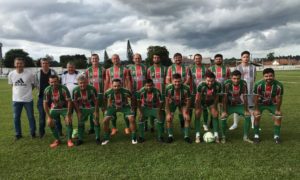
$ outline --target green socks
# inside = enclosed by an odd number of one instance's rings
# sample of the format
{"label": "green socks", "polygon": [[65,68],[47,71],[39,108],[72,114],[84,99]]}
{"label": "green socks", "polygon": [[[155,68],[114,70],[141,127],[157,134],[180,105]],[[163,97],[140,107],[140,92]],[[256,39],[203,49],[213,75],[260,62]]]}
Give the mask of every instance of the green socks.
{"label": "green socks", "polygon": [[163,131],[163,123],[161,121],[157,121],[157,126],[158,138],[162,137]]}
{"label": "green socks", "polygon": [[275,136],[280,137],[280,130],[281,126],[279,125],[274,125],[274,138]]}
{"label": "green socks", "polygon": [[55,127],[50,127],[52,133],[55,139],[60,140],[58,132]]}
{"label": "green socks", "polygon": [[200,129],[201,125],[200,126],[201,121],[200,123],[200,117],[195,117],[195,123],[194,121],[195,125],[195,131],[196,133],[200,133]]}
{"label": "green socks", "polygon": [[142,138],[144,138],[145,124],[144,122],[139,122],[139,136]]}
{"label": "green socks", "polygon": [[221,120],[221,124],[222,136],[225,137],[226,137],[227,121],[227,119],[223,120]]}
{"label": "green socks", "polygon": [[72,137],[72,133],[73,129],[72,125],[67,125],[67,138],[69,141]]}
{"label": "green socks", "polygon": [[173,137],[173,128],[171,127],[172,128],[167,128],[168,134],[169,137]]}
{"label": "green socks", "polygon": [[244,137],[248,137],[249,132],[251,123],[251,117],[245,117],[244,128]]}
{"label": "green socks", "polygon": [[218,118],[213,118],[215,117],[212,118],[213,124],[213,129],[214,133],[218,133],[219,127],[219,122]]}
{"label": "green socks", "polygon": [[184,130],[184,138],[189,137],[189,127],[185,127]]}
{"label": "green socks", "polygon": [[208,119],[208,112],[206,108],[204,108],[203,111],[203,120],[205,125],[207,125]]}
{"label": "green socks", "polygon": [[95,133],[96,139],[100,139],[100,125],[95,125]]}

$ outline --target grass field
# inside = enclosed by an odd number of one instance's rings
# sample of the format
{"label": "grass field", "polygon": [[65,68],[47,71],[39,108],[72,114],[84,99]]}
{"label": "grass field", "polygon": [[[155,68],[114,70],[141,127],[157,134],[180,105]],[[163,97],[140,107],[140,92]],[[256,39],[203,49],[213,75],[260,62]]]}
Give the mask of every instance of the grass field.
{"label": "grass field", "polygon": [[[300,179],[300,123],[299,119],[300,97],[300,71],[283,71],[276,74],[277,79],[283,82],[285,89],[282,108],[284,115],[281,132],[282,144],[276,145],[273,141],[273,124],[268,113],[264,113],[261,125],[262,130],[261,137],[262,141],[259,145],[247,144],[242,141],[242,120],[237,130],[228,132],[229,143],[223,144],[185,144],[179,129],[178,121],[176,121],[175,140],[174,144],[160,144],[155,141],[154,135],[149,132],[145,134],[147,140],[144,144],[131,145],[130,137],[123,134],[123,119],[118,120],[119,133],[107,146],[97,146],[94,141],[94,136],[85,135],[85,142],[82,146],[69,149],[65,144],[55,149],[50,149],[49,144],[53,139],[48,127],[46,137],[42,139],[31,139],[28,128],[28,121],[23,110],[22,120],[23,134],[24,138],[16,142],[14,140],[14,133],[12,117],[11,89],[5,80],[0,80],[0,179],[39,179],[43,178],[60,179],[85,179],[89,178],[98,179],[200,179]],[[37,108],[35,108],[36,122],[38,118]],[[259,79],[262,72],[258,72]],[[232,119],[227,123],[231,125]]]}

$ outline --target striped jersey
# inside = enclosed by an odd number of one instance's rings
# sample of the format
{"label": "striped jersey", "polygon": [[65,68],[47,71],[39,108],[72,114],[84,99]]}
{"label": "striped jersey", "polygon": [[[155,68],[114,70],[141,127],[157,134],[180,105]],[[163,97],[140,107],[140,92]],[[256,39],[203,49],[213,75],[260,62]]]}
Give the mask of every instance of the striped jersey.
{"label": "striped jersey", "polygon": [[191,68],[192,81],[193,89],[192,94],[196,94],[197,92],[197,88],[200,83],[205,80],[205,73],[207,72],[207,68],[203,65],[200,66],[202,67],[198,67],[198,66],[194,64]]}
{"label": "striped jersey", "polygon": [[227,67],[223,65],[219,67],[219,66],[214,65],[210,67],[209,70],[215,74],[216,78],[217,81],[223,85],[224,81],[230,78],[230,69]]}
{"label": "striped jersey", "polygon": [[133,87],[132,90],[135,91],[139,91],[145,84],[146,77],[147,75],[147,71],[146,66],[142,64],[140,65],[134,65],[136,64],[128,66],[128,68],[132,77],[133,82],[132,87]]}
{"label": "striped jersey", "polygon": [[156,67],[153,64],[152,66],[148,68],[147,73],[147,77],[148,79],[152,79],[155,87],[156,88],[160,91],[163,96],[165,93],[165,85],[166,71],[166,67],[161,65],[162,66]]}
{"label": "striped jersey", "polygon": [[79,108],[90,108],[95,107],[95,103],[97,99],[97,94],[96,87],[95,89],[92,85],[88,85],[85,90],[81,90],[79,86],[76,86],[73,91],[73,102],[78,105]]}
{"label": "striped jersey", "polygon": [[175,103],[175,105],[182,105],[187,103],[187,100],[191,98],[191,95],[189,87],[183,84],[181,84],[179,91],[177,91],[175,90],[175,86],[173,84],[169,84],[166,88],[166,97],[167,97],[172,100],[173,103]]}
{"label": "striped jersey", "polygon": [[107,90],[104,95],[107,101],[108,105],[108,107],[113,106],[111,107],[120,108],[129,105],[128,98],[132,96],[130,91],[129,90],[125,88],[121,88],[119,92],[117,93],[111,88]]}
{"label": "striped jersey", "polygon": [[91,67],[87,68],[85,72],[85,74],[88,79],[89,84],[95,87],[98,94],[99,93],[103,93],[104,89],[105,72],[105,69],[103,67],[99,66],[95,68],[94,69],[92,65]]}
{"label": "striped jersey", "polygon": [[242,104],[243,104],[244,101],[241,99],[241,95],[248,94],[247,85],[246,81],[242,80],[236,85],[233,84],[232,80],[229,79],[229,80],[224,81],[223,92],[227,94],[227,99],[228,99],[227,103],[233,106],[235,105]]}
{"label": "striped jersey", "polygon": [[269,86],[264,79],[255,83],[254,90],[253,92],[259,96],[259,104],[268,105],[276,104],[276,96],[282,96],[283,94],[283,84],[276,80],[274,80]]}
{"label": "striped jersey", "polygon": [[221,93],[222,89],[221,89],[222,87],[220,83],[216,81],[215,81],[213,85],[209,88],[206,82],[201,82],[197,88],[197,93],[196,97],[197,99],[201,98],[201,103],[204,104],[209,105],[213,104],[216,96],[220,93]]}
{"label": "striped jersey", "polygon": [[46,88],[44,92],[44,96],[43,101],[49,103],[49,102],[51,103],[50,106],[51,109],[58,109],[67,108],[68,104],[68,101],[71,100],[70,92],[66,86],[62,85],[59,84],[57,88],[55,90],[51,85]]}

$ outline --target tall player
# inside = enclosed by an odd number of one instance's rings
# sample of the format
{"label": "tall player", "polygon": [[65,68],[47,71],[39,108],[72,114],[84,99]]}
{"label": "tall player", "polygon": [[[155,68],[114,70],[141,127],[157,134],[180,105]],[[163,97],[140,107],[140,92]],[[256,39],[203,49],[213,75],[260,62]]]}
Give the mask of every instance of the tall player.
{"label": "tall player", "polygon": [[254,140],[255,144],[260,142],[259,126],[261,115],[264,110],[267,110],[273,114],[274,126],[274,140],[276,144],[280,144],[280,132],[282,116],[281,108],[283,92],[283,87],[282,83],[281,83],[275,79],[275,73],[273,69],[271,68],[267,68],[263,70],[263,79],[255,83],[254,90],[255,97],[254,100],[255,108],[254,114],[255,118],[254,125]]}
{"label": "tall player", "polygon": [[[194,57],[194,64],[191,68],[191,73],[193,81],[192,82],[193,89],[192,90],[192,102],[194,102],[195,102],[195,97],[197,93],[197,88],[202,81],[205,81],[205,75],[207,71],[207,68],[202,63],[202,55],[200,54],[195,54]],[[203,127],[205,131],[208,131],[207,123],[208,117],[208,113],[207,108],[203,109],[202,108],[203,114],[203,121],[204,119]],[[194,103],[192,103],[191,106],[190,118],[191,116],[192,118],[192,108],[196,108],[195,107]],[[195,127],[199,125],[197,124],[200,123],[200,119],[195,119]]]}
{"label": "tall player", "polygon": [[[162,100],[164,103],[165,99],[165,86],[166,78],[166,67],[162,65],[161,66],[160,57],[158,54],[154,54],[152,58],[153,62],[153,65],[148,68],[147,71],[147,79],[152,79],[154,84],[154,87],[158,89],[160,92],[162,96]],[[165,119],[165,114],[164,105],[163,108],[161,110],[161,116],[162,126],[164,129]],[[150,117],[151,121],[153,126],[152,127],[153,129],[154,124],[154,120],[153,117]],[[145,125],[147,125],[146,123],[145,121]]]}
{"label": "tall player", "polygon": [[[224,143],[226,142],[226,138],[227,120],[228,116],[229,116],[234,113],[245,117],[244,128],[244,134],[243,139],[245,142],[254,143],[248,137],[249,130],[251,121],[250,114],[248,107],[248,102],[247,93],[248,95],[247,85],[246,81],[242,80],[241,79],[241,72],[237,70],[234,70],[231,74],[231,79],[225,81],[224,83],[223,90],[224,94],[223,103],[223,111],[221,119],[221,126],[222,138],[221,142]],[[240,97],[242,96],[243,98]]]}
{"label": "tall player", "polygon": [[[248,102],[249,110],[251,114],[252,128],[254,128],[254,122],[253,109],[254,105],[253,98],[254,98],[253,91],[254,84],[256,77],[256,69],[254,65],[253,65],[249,62],[250,58],[250,52],[248,51],[243,51],[241,54],[241,61],[242,61],[240,65],[238,65],[236,69],[240,71],[241,73],[241,79],[247,82],[248,95]],[[236,114],[234,114],[234,122],[230,128],[229,129],[229,130],[233,130],[237,128],[239,120],[239,116]]]}
{"label": "tall player", "polygon": [[209,71],[205,74],[205,81],[200,83],[200,84],[197,88],[196,102],[195,113],[195,120],[200,120],[195,125],[196,133],[196,138],[195,142],[199,144],[201,140],[200,137],[200,121],[201,114],[203,109],[209,109],[212,116],[213,128],[215,140],[218,144],[220,142],[218,133],[219,131],[218,108],[217,107],[219,99],[219,95],[221,91],[221,84],[215,80],[215,74]]}
{"label": "tall player", "polygon": [[[172,84],[173,79],[173,75],[177,73],[181,75],[182,83],[190,88],[191,91],[192,89],[192,80],[191,73],[189,68],[182,64],[182,55],[179,53],[175,53],[173,57],[174,59],[174,64],[173,64],[169,67],[167,72],[166,83],[168,84]],[[182,129],[184,128],[184,120],[182,112],[180,110],[179,115],[180,124]]]}
{"label": "tall player", "polygon": [[[121,62],[119,56],[120,55],[114,54],[112,56],[112,61],[113,65],[111,68],[107,69],[106,70],[105,89],[106,90],[112,88],[112,80],[117,78],[120,79],[121,83],[121,87],[128,89],[131,93],[132,91],[132,77],[129,70],[125,67],[121,65]],[[115,135],[117,132],[116,124],[117,116],[115,115],[112,119],[112,126],[113,126],[112,130],[111,135]],[[124,129],[125,133],[126,134],[130,134],[129,124],[129,120],[125,117],[124,117],[126,128]]]}
{"label": "tall player", "polygon": [[168,144],[173,142],[173,122],[174,114],[177,108],[181,111],[184,119],[184,140],[188,143],[192,143],[192,142],[189,136],[190,124],[190,118],[189,113],[191,101],[191,97],[190,88],[182,83],[182,78],[180,74],[176,73],[172,75],[172,84],[169,84],[166,89],[166,111],[167,117],[166,115],[167,127],[168,136],[167,140]]}
{"label": "tall player", "polygon": [[[99,107],[101,107],[103,106],[102,101],[103,103],[104,86],[105,76],[105,69],[99,65],[99,58],[98,54],[92,54],[91,56],[91,60],[92,66],[87,69],[86,69],[85,73],[89,83],[91,85],[96,89],[98,98]],[[90,122],[90,127],[89,134],[91,134],[95,133],[94,123],[94,119],[93,115],[91,115],[89,120]]]}

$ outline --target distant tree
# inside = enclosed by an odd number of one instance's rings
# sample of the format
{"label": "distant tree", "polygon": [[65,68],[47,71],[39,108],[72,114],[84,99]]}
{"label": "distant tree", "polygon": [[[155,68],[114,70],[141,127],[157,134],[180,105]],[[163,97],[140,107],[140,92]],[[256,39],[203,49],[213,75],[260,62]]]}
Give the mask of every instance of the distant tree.
{"label": "distant tree", "polygon": [[64,55],[60,56],[60,63],[63,68],[66,68],[67,63],[71,61],[72,62],[74,63],[76,68],[79,69],[85,69],[87,66],[87,59],[85,55],[81,55],[77,54],[75,55]]}
{"label": "distant tree", "polygon": [[275,59],[274,53],[275,54],[274,52],[269,52],[271,53],[268,53],[266,57],[268,59],[266,60],[271,60],[271,61]]}
{"label": "distant tree", "polygon": [[133,60],[133,56],[134,54],[130,44],[130,42],[128,39],[127,44],[127,59],[129,63],[130,64],[134,64]]}
{"label": "distant tree", "polygon": [[33,59],[28,55],[30,54],[26,52],[22,49],[12,49],[7,52],[6,52],[3,63],[5,67],[13,68],[14,66],[14,60],[17,56],[18,57],[24,58],[25,62],[25,66],[28,67],[35,67],[35,65]]}
{"label": "distant tree", "polygon": [[113,65],[111,60],[108,55],[106,49],[104,52],[104,68],[107,69],[109,68]]}
{"label": "distant tree", "polygon": [[149,46],[147,49],[147,53],[146,64],[147,66],[151,66],[153,64],[153,60],[152,59],[154,54],[160,55],[161,63],[162,65],[166,66],[170,66],[172,63],[171,59],[169,57],[169,52],[165,46]]}

